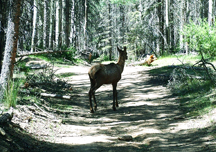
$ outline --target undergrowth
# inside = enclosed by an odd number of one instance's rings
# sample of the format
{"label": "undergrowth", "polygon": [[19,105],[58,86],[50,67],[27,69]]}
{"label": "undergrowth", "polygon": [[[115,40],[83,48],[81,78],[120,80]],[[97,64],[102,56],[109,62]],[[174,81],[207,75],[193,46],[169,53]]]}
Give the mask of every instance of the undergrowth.
{"label": "undergrowth", "polygon": [[179,96],[181,100],[180,101],[181,108],[185,113],[188,116],[197,116],[208,112],[214,108],[215,108],[216,95],[215,86],[215,82],[211,82],[213,81],[208,78],[208,75],[201,69],[192,69],[191,67],[187,68],[183,67],[179,67],[174,69],[170,76],[170,79],[167,86],[170,89],[173,94]]}
{"label": "undergrowth", "polygon": [[[167,79],[163,82],[166,82],[167,86],[170,90],[173,95],[178,97],[180,102],[180,108],[182,109],[186,116],[190,117],[193,116],[198,116],[209,112],[216,107],[216,90],[215,86],[216,82],[216,73],[210,65],[199,64],[195,64],[203,58],[198,55],[188,55],[173,55],[160,57],[152,64],[159,66],[150,70],[149,74],[154,77],[156,76],[158,77],[165,76]],[[210,62],[215,65],[215,60]],[[192,66],[195,65],[197,66]]]}
{"label": "undergrowth", "polygon": [[10,80],[8,83],[8,87],[6,91],[5,92],[4,99],[3,99],[4,101],[4,105],[5,103],[6,107],[16,107],[17,102],[17,98],[21,82],[22,81],[16,80],[18,81]]}

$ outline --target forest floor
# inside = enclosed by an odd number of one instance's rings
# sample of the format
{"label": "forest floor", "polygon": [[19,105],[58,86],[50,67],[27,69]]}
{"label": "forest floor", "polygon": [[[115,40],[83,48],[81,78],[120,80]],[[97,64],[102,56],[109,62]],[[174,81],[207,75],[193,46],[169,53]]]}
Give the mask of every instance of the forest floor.
{"label": "forest floor", "polygon": [[[14,115],[12,120],[12,124],[4,128],[7,135],[4,137],[0,135],[0,151],[8,151],[55,152],[67,152],[98,151],[117,152],[122,151],[126,152],[143,151],[164,152],[173,151],[188,151],[186,152],[216,151],[216,138],[210,133],[215,131],[216,117],[216,110],[202,116],[193,118],[186,118],[184,113],[179,108],[181,99],[172,95],[170,91],[166,88],[167,80],[162,78],[152,76],[149,71],[160,67],[130,66],[125,67],[122,78],[117,85],[119,106],[116,111],[112,110],[112,85],[105,85],[96,91],[96,97],[98,104],[98,109],[94,114],[90,113],[88,97],[88,92],[90,85],[87,73],[90,67],[88,66],[71,66],[59,68],[56,74],[67,73],[73,73],[71,77],[64,78],[72,87],[71,91],[61,90],[61,94],[71,95],[72,99],[44,98],[40,97],[43,104],[36,104],[29,100],[22,101],[23,103],[18,105],[14,110]],[[132,136],[132,140],[127,141],[118,139],[125,135]]]}

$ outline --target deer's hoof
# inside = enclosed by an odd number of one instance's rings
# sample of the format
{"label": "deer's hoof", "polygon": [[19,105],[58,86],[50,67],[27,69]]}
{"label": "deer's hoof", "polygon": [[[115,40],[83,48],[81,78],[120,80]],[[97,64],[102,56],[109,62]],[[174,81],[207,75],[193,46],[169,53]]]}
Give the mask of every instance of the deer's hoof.
{"label": "deer's hoof", "polygon": [[90,113],[94,113],[94,111],[91,107],[90,112]]}
{"label": "deer's hoof", "polygon": [[116,111],[116,109],[117,108],[113,107],[113,110]]}
{"label": "deer's hoof", "polygon": [[97,106],[94,107],[95,111],[97,110]]}

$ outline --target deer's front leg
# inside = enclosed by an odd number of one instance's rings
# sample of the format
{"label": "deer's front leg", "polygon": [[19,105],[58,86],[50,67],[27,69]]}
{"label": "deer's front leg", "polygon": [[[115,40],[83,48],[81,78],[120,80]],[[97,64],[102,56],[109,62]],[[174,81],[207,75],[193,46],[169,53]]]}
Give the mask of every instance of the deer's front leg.
{"label": "deer's front leg", "polygon": [[118,98],[117,97],[118,93],[116,89],[116,93],[115,96],[116,94],[115,100],[116,98],[116,107],[120,107],[118,105]]}

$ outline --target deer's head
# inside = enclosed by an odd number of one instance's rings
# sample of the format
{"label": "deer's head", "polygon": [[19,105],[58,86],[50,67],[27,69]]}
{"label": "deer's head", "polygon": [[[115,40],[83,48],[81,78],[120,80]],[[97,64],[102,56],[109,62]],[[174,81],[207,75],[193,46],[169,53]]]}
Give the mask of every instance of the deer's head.
{"label": "deer's head", "polygon": [[128,59],[127,53],[126,50],[126,46],[124,46],[124,50],[121,50],[118,46],[117,49],[120,54],[120,57],[124,60]]}

